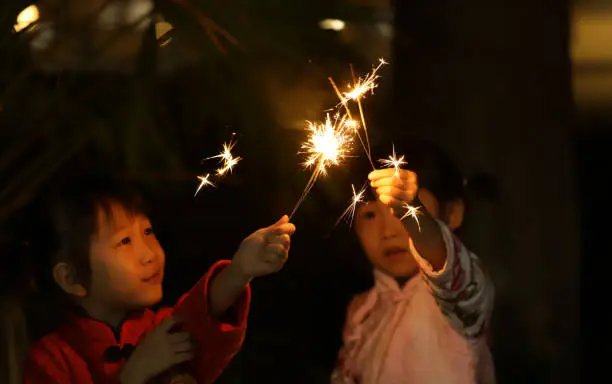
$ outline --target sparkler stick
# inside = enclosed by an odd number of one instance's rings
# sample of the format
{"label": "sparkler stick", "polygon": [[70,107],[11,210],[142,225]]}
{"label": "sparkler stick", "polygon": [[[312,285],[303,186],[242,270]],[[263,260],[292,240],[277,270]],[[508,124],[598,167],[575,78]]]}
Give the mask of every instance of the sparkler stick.
{"label": "sparkler stick", "polygon": [[346,113],[340,119],[337,115],[333,122],[328,113],[325,122],[320,123],[307,122],[310,133],[308,140],[302,145],[302,149],[307,156],[306,160],[303,165],[307,168],[314,167],[313,172],[303,192],[291,213],[290,218],[292,218],[297,210],[313,187],[320,175],[326,175],[328,166],[339,165],[342,160],[348,156],[352,148],[353,137],[346,123],[347,117]]}
{"label": "sparkler stick", "polygon": [[[359,111],[365,135],[367,146],[367,150],[368,158],[370,161],[372,164],[371,156],[371,148],[367,131],[367,126],[365,118],[361,101],[361,97],[357,97],[356,101],[357,101]],[[358,82],[356,78],[354,69],[352,63],[350,66],[352,78],[353,78],[353,84],[358,84]],[[375,73],[376,69],[372,72]],[[374,169],[374,167],[373,163],[372,165]],[[379,68],[381,64],[380,63]]]}
{"label": "sparkler stick", "polygon": [[328,77],[329,80],[333,88],[345,109],[350,122],[354,129],[354,133],[358,138],[371,165],[374,170],[375,167],[371,158],[370,152],[367,147],[363,140],[359,131],[359,123],[352,118],[350,109],[348,105],[347,101],[343,96],[333,79],[334,78]]}
{"label": "sparkler stick", "polygon": [[[357,102],[363,127],[366,140],[368,157],[371,162],[371,151],[369,137],[367,130],[367,126],[361,101],[367,92],[372,92],[378,85],[376,81],[381,77],[377,73],[382,66],[388,64],[385,60],[381,58],[377,67],[374,68],[371,73],[362,78],[356,79],[356,77],[352,65],[351,66],[351,71],[353,79],[353,83],[352,90],[343,94],[345,102],[349,100],[352,100]],[[374,169],[373,163],[372,165]]]}
{"label": "sparkler stick", "polygon": [[[202,161],[205,161],[217,158],[220,159],[220,165],[215,172],[218,178],[222,177],[227,174],[231,174],[233,168],[242,158],[233,156],[232,151],[237,142],[234,138],[236,133],[233,133],[229,142],[223,144],[220,154],[203,159]],[[215,184],[210,179],[210,174],[206,174],[205,176],[198,176],[200,183],[194,196],[195,197],[203,187],[209,185],[215,188]]]}
{"label": "sparkler stick", "polygon": [[356,128],[355,133],[358,137],[369,161],[373,169],[376,169],[371,157],[371,150],[368,132],[367,131],[367,125],[361,100],[367,92],[372,92],[378,85],[376,81],[381,77],[377,73],[380,68],[388,62],[381,58],[377,67],[373,68],[372,72],[364,77],[357,79],[354,73],[353,67],[351,65],[351,71],[353,79],[353,83],[350,91],[342,93],[338,88],[332,78],[330,76],[329,80],[340,101],[340,104],[346,109],[348,117],[352,120],[350,109],[348,106],[348,101],[356,101],[358,105],[361,121],[364,130],[365,142]]}

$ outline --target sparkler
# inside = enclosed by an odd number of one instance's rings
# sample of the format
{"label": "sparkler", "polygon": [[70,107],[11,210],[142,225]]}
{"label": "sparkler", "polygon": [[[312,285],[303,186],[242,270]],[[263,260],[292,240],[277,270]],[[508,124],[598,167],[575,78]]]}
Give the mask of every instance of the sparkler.
{"label": "sparkler", "polygon": [[308,122],[309,139],[302,146],[303,153],[307,155],[306,160],[303,164],[305,168],[313,168],[313,172],[302,194],[292,212],[290,217],[291,219],[316,182],[319,176],[327,174],[327,168],[333,165],[337,165],[349,155],[352,148],[353,137],[351,128],[347,123],[347,114],[340,117],[336,115],[333,122],[328,113],[324,122]]}
{"label": "sparkler", "polygon": [[349,223],[349,227],[352,227],[352,224],[356,210],[358,204],[364,202],[364,194],[367,187],[367,182],[358,193],[357,191],[356,193],[355,186],[351,184],[353,195],[351,203],[339,218],[335,224],[336,227],[344,217]]}
{"label": "sparkler", "polygon": [[405,161],[404,162],[404,158],[403,154],[402,156],[398,158],[395,151],[394,145],[393,143],[392,155],[391,155],[386,159],[379,159],[378,161],[385,167],[389,168],[393,167],[395,170],[394,176],[399,179],[399,172],[401,168],[402,164],[403,165],[408,163]]}
{"label": "sparkler", "polygon": [[406,210],[406,212],[402,217],[400,220],[403,221],[405,218],[410,217],[414,219],[420,232],[421,230],[420,223],[417,216],[421,214],[420,207],[415,207],[405,202],[404,201],[403,206]]}
{"label": "sparkler", "polygon": [[197,196],[197,195],[202,188],[208,185],[215,187],[215,184],[211,181],[209,180],[210,174],[206,174],[205,176],[198,176],[199,181],[200,179],[200,184],[197,189],[195,195],[194,193],[194,197]]}
{"label": "sparkler", "polygon": [[[330,76],[329,80],[340,101],[336,108],[342,107],[346,113],[339,119],[340,112],[336,113],[334,125],[328,115],[325,124],[317,124],[309,123],[310,138],[302,147],[309,156],[304,164],[308,168],[314,166],[315,168],[307,185],[291,214],[290,219],[294,214],[312,188],[320,175],[325,175],[329,165],[339,165],[340,159],[346,157],[351,146],[352,138],[356,136],[359,140],[366,155],[373,169],[376,169],[371,157],[371,150],[364,111],[361,101],[368,93],[373,93],[374,89],[378,87],[380,76],[378,72],[387,62],[381,58],[377,66],[373,68],[371,72],[365,76],[357,79],[351,65],[351,71],[353,78],[353,83],[346,92],[341,92]],[[353,220],[357,204],[363,200],[364,187],[357,193],[352,184],[353,194],[352,202],[338,220],[336,226],[343,218],[348,217],[351,224]],[[395,167],[395,177],[399,177],[401,166],[405,164],[404,155],[398,158],[393,145],[393,152],[388,159],[378,160],[386,167]],[[360,122],[353,119],[349,105],[350,101],[357,102],[360,116]],[[407,213],[402,219],[409,216],[413,217],[418,223],[418,208],[407,205]],[[363,138],[359,128],[363,126]]]}
{"label": "sparkler", "polygon": [[[203,161],[214,159],[220,159],[220,165],[215,172],[217,177],[221,177],[227,174],[231,174],[233,167],[243,158],[239,157],[235,157],[231,152],[236,144],[237,141],[234,140],[235,134],[232,134],[232,137],[228,143],[224,143],[221,150],[220,154],[203,159]],[[206,185],[215,186],[213,182],[209,180],[210,174],[205,175],[207,176],[198,176],[200,183],[195,195]]]}
{"label": "sparkler", "polygon": [[[408,163],[404,160],[404,156],[398,157],[395,150],[394,143],[392,149],[392,154],[386,159],[379,159],[378,161],[384,165],[382,166],[389,168],[394,167],[394,177],[399,179],[401,166]],[[415,220],[420,232],[420,223],[418,219],[418,215],[420,214],[419,207],[416,207],[404,202],[403,206],[406,210],[406,212],[400,220],[404,221],[403,220],[408,217],[411,217]]]}
{"label": "sparkler", "polygon": [[351,70],[353,77],[353,84],[349,88],[350,90],[346,92],[341,92],[331,77],[330,76],[329,80],[337,95],[340,101],[340,105],[344,107],[348,116],[351,121],[353,121],[348,103],[350,101],[356,101],[359,109],[360,116],[365,138],[365,143],[361,136],[358,129],[358,125],[356,125],[355,133],[358,137],[373,169],[376,169],[371,158],[371,150],[366,121],[361,101],[368,92],[373,93],[373,91],[378,85],[377,80],[381,77],[378,74],[379,69],[388,62],[381,58],[378,65],[371,72],[362,78],[356,79],[352,66]]}
{"label": "sparkler", "polygon": [[224,143],[221,151],[219,155],[209,157],[202,160],[205,161],[212,159],[219,158],[222,165],[216,171],[217,176],[222,176],[227,173],[231,173],[234,166],[243,158],[239,157],[234,157],[231,152],[236,144],[236,140],[235,142],[234,139],[235,134],[232,134],[232,138],[228,143]]}

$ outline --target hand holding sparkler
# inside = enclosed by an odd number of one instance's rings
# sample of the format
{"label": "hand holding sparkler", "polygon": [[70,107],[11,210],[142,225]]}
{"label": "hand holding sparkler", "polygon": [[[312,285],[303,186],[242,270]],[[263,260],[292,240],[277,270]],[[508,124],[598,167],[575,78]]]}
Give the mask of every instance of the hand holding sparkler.
{"label": "hand holding sparkler", "polygon": [[289,218],[285,215],[277,222],[269,227],[258,230],[243,240],[232,261],[232,265],[239,275],[248,281],[255,277],[264,276],[279,271],[283,266],[288,257],[290,246],[291,237],[296,229],[294,225],[289,222]]}
{"label": "hand holding sparkler", "polygon": [[381,202],[392,208],[394,213],[398,215],[402,212],[400,219],[402,220],[408,217],[412,217],[420,228],[418,217],[420,213],[420,207],[411,205],[417,200],[418,186],[417,175],[413,172],[407,170],[396,168],[388,168],[372,171],[368,176],[371,185]]}

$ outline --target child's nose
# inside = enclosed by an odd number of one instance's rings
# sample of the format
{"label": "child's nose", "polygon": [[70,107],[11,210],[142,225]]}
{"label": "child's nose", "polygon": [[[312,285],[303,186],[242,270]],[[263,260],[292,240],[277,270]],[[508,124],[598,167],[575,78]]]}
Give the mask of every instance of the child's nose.
{"label": "child's nose", "polygon": [[398,235],[398,229],[396,224],[394,221],[395,217],[393,215],[390,210],[385,210],[382,214],[382,234],[384,239],[392,238]]}
{"label": "child's nose", "polygon": [[155,262],[159,257],[158,247],[154,246],[154,244],[149,244],[149,242],[145,241],[144,240],[140,255],[141,263],[144,265]]}

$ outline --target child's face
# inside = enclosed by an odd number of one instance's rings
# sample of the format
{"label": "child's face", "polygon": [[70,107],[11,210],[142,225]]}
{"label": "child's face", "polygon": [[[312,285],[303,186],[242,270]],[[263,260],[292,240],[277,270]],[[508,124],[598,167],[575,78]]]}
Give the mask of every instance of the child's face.
{"label": "child's face", "polygon": [[[417,271],[417,264],[409,249],[409,243],[410,235],[400,220],[391,212],[390,208],[378,200],[362,205],[357,209],[356,216],[355,230],[366,255],[374,267],[396,277],[410,277]],[[434,195],[422,188],[419,192],[419,198],[425,207],[432,216],[437,218],[439,210],[438,202]]]}
{"label": "child's face", "polygon": [[158,303],[162,297],[162,283],[164,272],[165,254],[153,232],[148,218],[141,214],[130,215],[120,204],[112,204],[111,209],[111,215],[107,216],[101,208],[98,213],[98,235],[92,238],[90,249],[90,258],[92,277],[88,300],[95,300],[99,305],[118,310],[130,310],[144,308]]}

